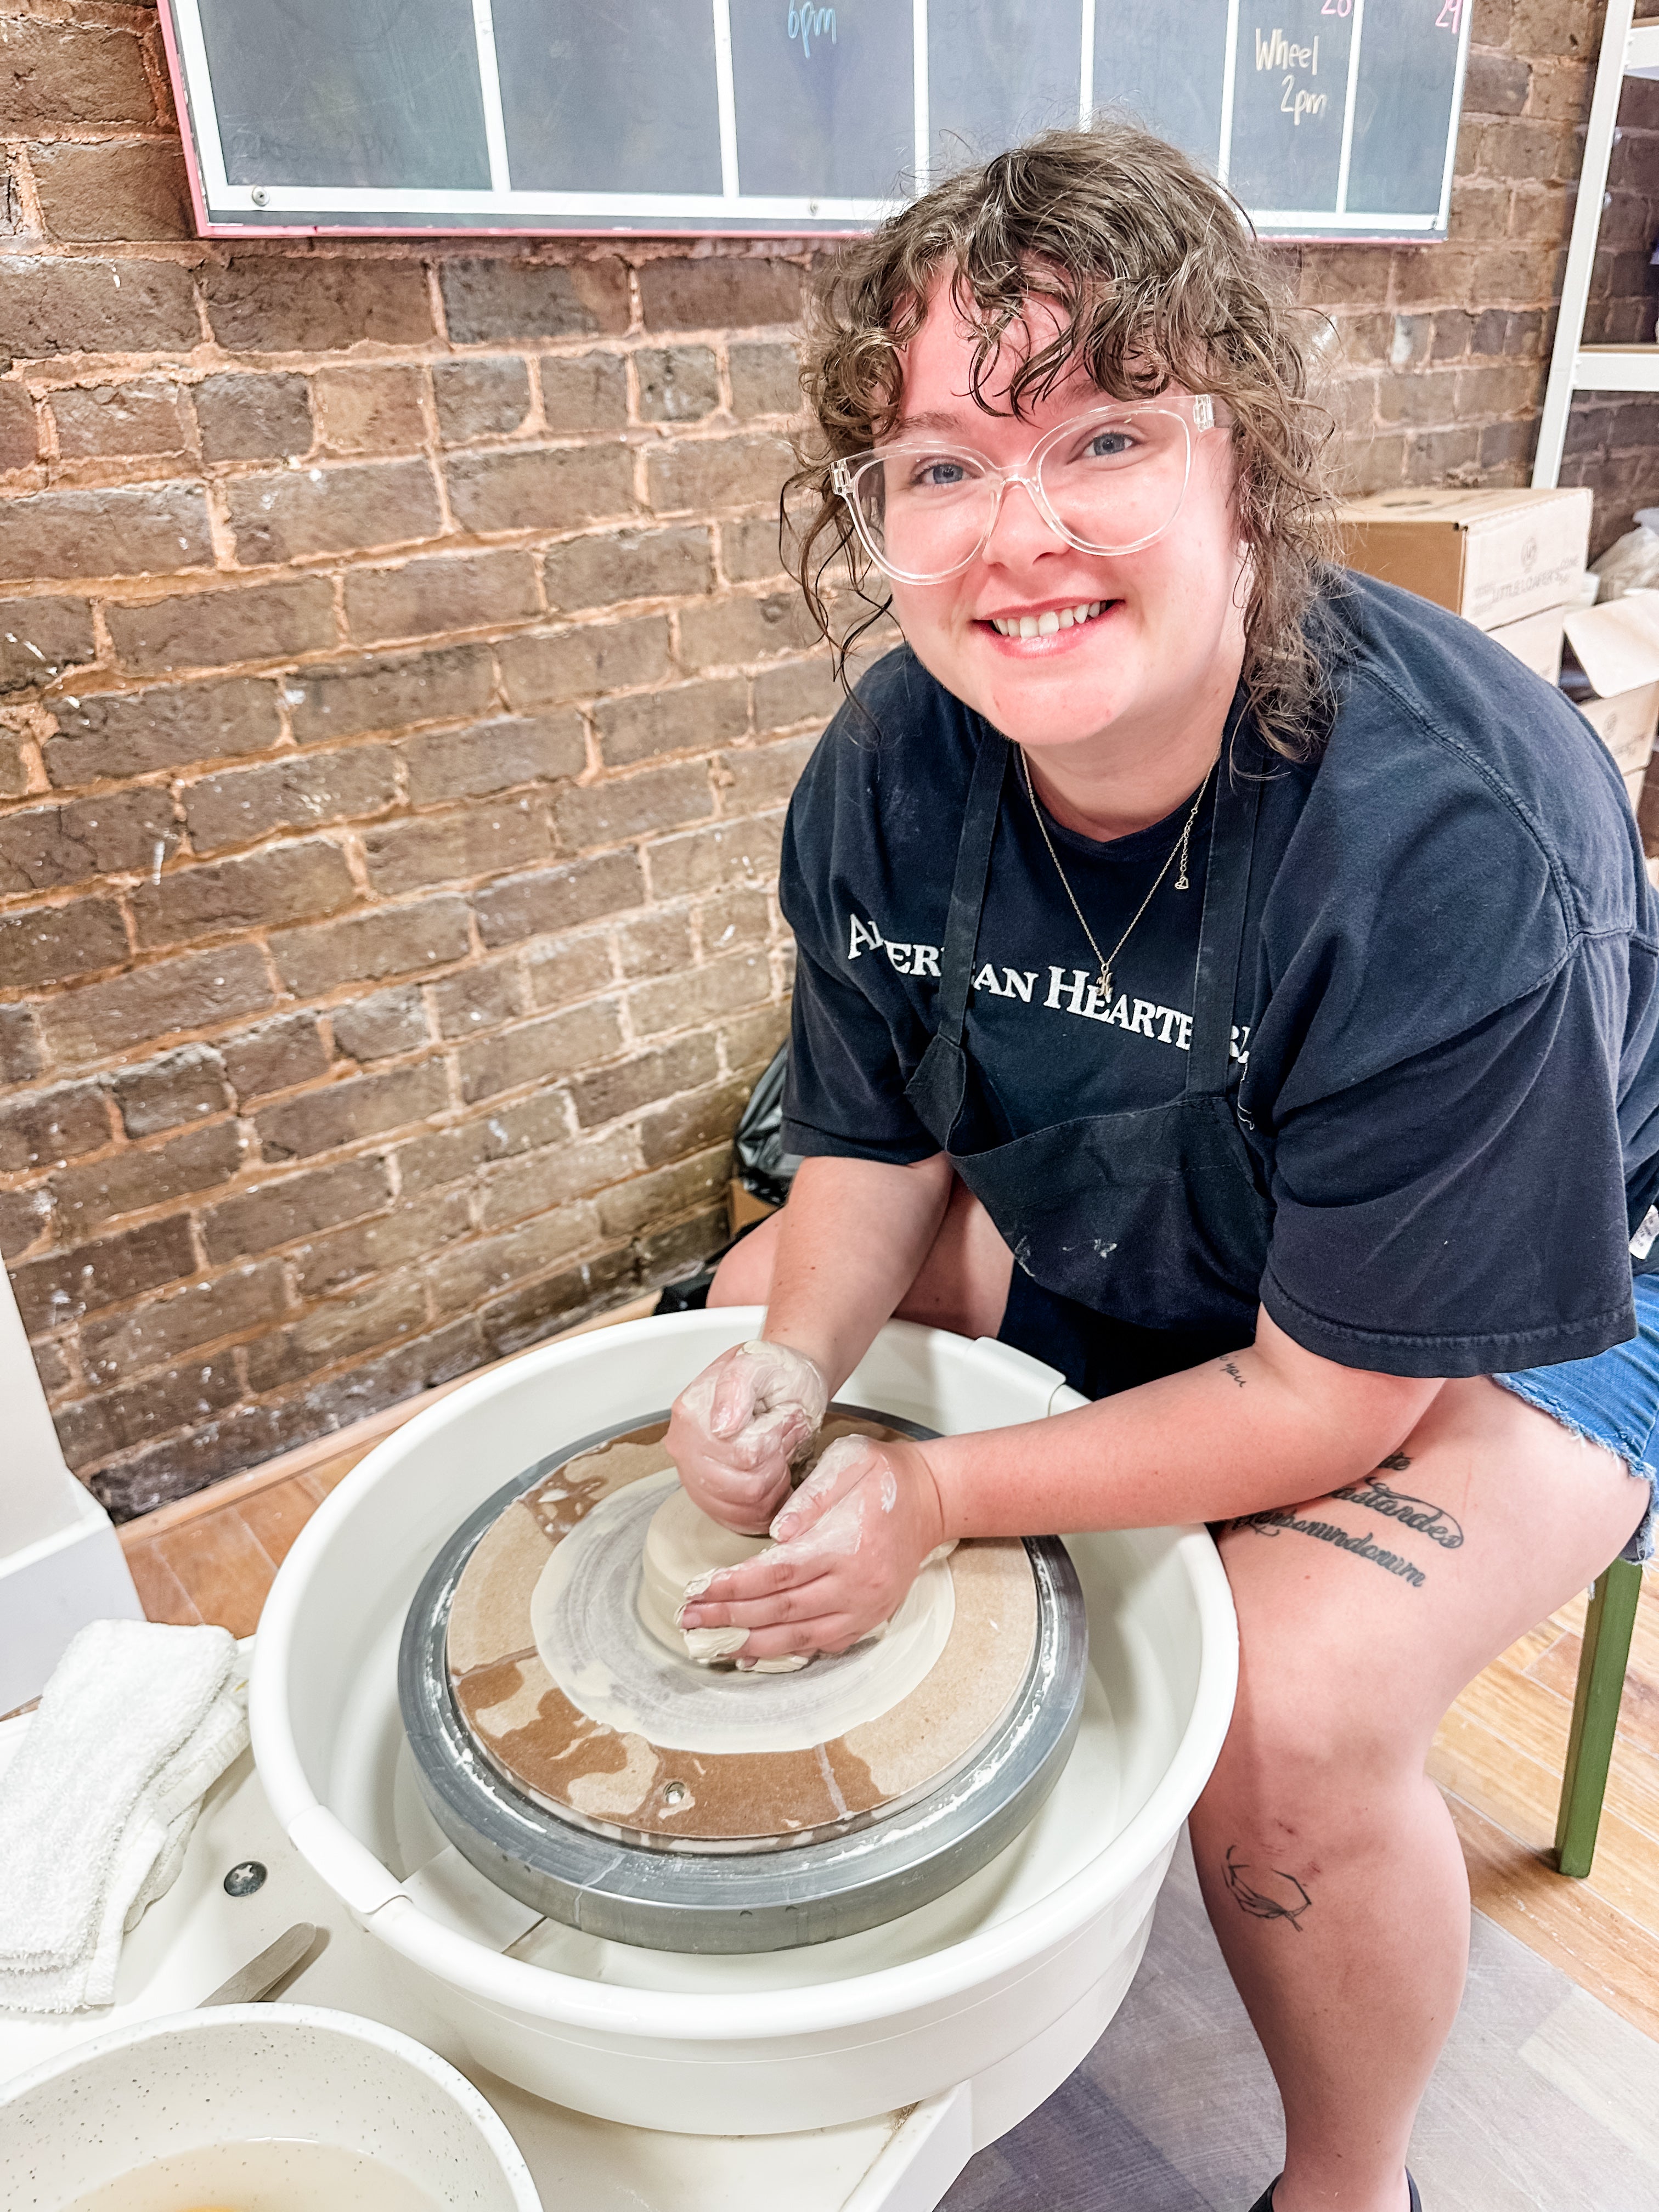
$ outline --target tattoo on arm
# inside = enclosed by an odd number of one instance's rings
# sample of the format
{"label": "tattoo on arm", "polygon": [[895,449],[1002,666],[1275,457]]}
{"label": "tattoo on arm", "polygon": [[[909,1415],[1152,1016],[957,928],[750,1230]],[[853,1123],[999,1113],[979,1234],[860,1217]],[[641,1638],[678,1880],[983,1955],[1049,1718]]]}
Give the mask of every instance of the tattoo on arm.
{"label": "tattoo on arm", "polygon": [[1235,1362],[1230,1358],[1220,1362],[1221,1372],[1231,1379],[1241,1389],[1246,1387],[1246,1380]]}
{"label": "tattoo on arm", "polygon": [[1255,1866],[1238,1857],[1238,1845],[1229,1845],[1224,1863],[1224,1875],[1227,1887],[1242,1911],[1263,1921],[1285,1920],[1299,1933],[1302,1917],[1311,1907],[1311,1897],[1299,1879],[1285,1870]]}

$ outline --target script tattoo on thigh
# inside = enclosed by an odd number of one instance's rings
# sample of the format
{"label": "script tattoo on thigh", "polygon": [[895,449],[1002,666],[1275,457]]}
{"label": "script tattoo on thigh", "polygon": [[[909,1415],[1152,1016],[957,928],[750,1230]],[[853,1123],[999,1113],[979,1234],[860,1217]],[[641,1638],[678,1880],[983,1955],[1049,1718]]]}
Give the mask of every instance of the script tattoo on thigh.
{"label": "script tattoo on thigh", "polygon": [[1423,1588],[1427,1578],[1423,1571],[1401,1555],[1377,1546],[1369,1535],[1353,1534],[1332,1522],[1300,1516],[1293,1508],[1270,1509],[1237,1519],[1231,1526],[1273,1538],[1286,1531],[1312,1537],[1376,1565],[1414,1588]]}
{"label": "script tattoo on thigh", "polygon": [[1297,1878],[1283,1869],[1258,1868],[1237,1857],[1238,1845],[1229,1845],[1223,1867],[1227,1888],[1243,1911],[1264,1921],[1285,1920],[1300,1934],[1302,1917],[1311,1907],[1310,1893]]}
{"label": "script tattoo on thigh", "polygon": [[[1465,1534],[1455,1518],[1437,1504],[1395,1489],[1382,1478],[1381,1470],[1359,1483],[1334,1491],[1332,1497],[1357,1504],[1426,1535],[1433,1543],[1449,1551],[1462,1547]],[[1392,1470],[1407,1468],[1411,1462],[1402,1455],[1394,1455],[1382,1463]]]}

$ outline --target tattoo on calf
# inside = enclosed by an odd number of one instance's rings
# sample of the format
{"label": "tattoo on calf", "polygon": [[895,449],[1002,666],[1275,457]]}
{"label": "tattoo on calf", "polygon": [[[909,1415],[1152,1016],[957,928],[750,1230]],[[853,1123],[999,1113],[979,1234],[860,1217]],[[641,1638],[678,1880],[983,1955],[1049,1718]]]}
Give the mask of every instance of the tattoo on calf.
{"label": "tattoo on calf", "polygon": [[1241,1389],[1246,1387],[1246,1381],[1234,1361],[1230,1358],[1220,1363],[1221,1372],[1231,1379]]}
{"label": "tattoo on calf", "polygon": [[1415,1588],[1422,1588],[1427,1578],[1423,1571],[1401,1556],[1378,1547],[1369,1535],[1354,1534],[1330,1522],[1298,1516],[1293,1508],[1268,1510],[1237,1519],[1231,1525],[1271,1537],[1287,1531],[1313,1537],[1373,1563]]}
{"label": "tattoo on calf", "polygon": [[[1360,1505],[1421,1533],[1446,1551],[1460,1548],[1465,1540],[1462,1526],[1452,1516],[1434,1504],[1395,1490],[1378,1474],[1362,1482],[1334,1491],[1332,1497]],[[1401,1455],[1395,1455],[1382,1464],[1389,1467],[1411,1464]]]}
{"label": "tattoo on calf", "polygon": [[1224,1864],[1224,1881],[1230,1892],[1243,1911],[1264,1921],[1285,1920],[1299,1933],[1302,1917],[1310,1909],[1311,1900],[1307,1889],[1297,1877],[1280,1869],[1260,1869],[1237,1857],[1238,1845],[1228,1847]]}

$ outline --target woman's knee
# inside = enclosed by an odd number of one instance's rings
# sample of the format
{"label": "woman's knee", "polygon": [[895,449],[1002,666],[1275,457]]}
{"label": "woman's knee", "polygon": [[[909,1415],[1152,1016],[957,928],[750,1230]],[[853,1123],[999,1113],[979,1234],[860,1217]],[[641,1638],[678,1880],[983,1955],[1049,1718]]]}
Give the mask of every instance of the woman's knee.
{"label": "woman's knee", "polygon": [[1354,1633],[1352,1615],[1338,1578],[1316,1577],[1297,1590],[1293,1605],[1259,1606],[1247,1587],[1237,1588],[1241,1632],[1240,1674],[1233,1717],[1218,1773],[1230,1795],[1272,1808],[1360,1806],[1393,1782],[1419,1776],[1439,1715],[1376,1652]]}
{"label": "woman's knee", "polygon": [[758,1225],[733,1246],[718,1265],[707,1301],[709,1307],[769,1304],[780,1216],[775,1215]]}
{"label": "woman's knee", "polygon": [[1316,1861],[1327,1867],[1364,1856],[1371,1850],[1383,1807],[1422,1785],[1422,1747],[1344,1701],[1306,1693],[1300,1698],[1243,1682],[1223,1753],[1193,1813],[1194,1843],[1202,1850],[1270,1849],[1280,1854],[1278,1863],[1305,1872]]}

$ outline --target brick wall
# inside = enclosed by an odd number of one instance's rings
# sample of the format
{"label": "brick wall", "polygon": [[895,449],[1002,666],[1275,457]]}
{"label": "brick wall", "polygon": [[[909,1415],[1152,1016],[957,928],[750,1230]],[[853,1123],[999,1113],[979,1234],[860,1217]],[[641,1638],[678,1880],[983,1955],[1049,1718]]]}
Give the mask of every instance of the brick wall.
{"label": "brick wall", "polygon": [[[1344,473],[1352,489],[1366,493],[1411,483],[1502,486],[1528,483],[1604,12],[1601,0],[1474,0],[1472,46],[1455,174],[1449,240],[1422,248],[1321,247],[1301,250],[1300,291],[1306,304],[1331,311],[1337,410],[1346,436]],[[1659,231],[1659,84],[1632,82],[1625,90],[1585,335],[1588,343],[1651,340],[1659,305],[1659,273],[1647,259]],[[1560,481],[1595,487],[1595,552],[1627,527],[1632,509],[1659,495],[1659,399],[1610,395],[1582,400],[1574,409]]]}
{"label": "brick wall", "polygon": [[[783,1031],[789,955],[772,888],[781,805],[833,696],[779,568],[771,510],[794,399],[790,338],[808,261],[787,247],[586,242],[208,246],[193,240],[153,14],[97,0],[0,0],[0,130],[8,134],[0,264],[0,1235],[70,1460],[119,1516],[136,1513],[534,1339],[693,1261],[719,1242],[729,1136],[742,1097]],[[1451,245],[1406,251],[1322,247],[1295,254],[1304,299],[1330,310],[1352,482],[1524,480],[1600,11],[1574,0],[1480,0]],[[1603,408],[1595,453],[1620,454],[1602,535],[1655,485],[1651,409]],[[1602,287],[1607,317],[1654,310],[1644,250],[1655,214],[1631,175]]]}

